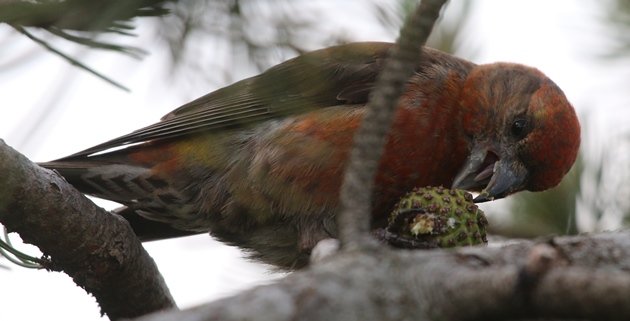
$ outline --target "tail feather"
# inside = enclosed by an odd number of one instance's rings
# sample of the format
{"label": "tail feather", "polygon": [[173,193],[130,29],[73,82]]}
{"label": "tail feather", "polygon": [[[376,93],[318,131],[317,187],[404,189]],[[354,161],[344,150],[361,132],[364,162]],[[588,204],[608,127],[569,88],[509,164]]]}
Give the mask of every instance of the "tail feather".
{"label": "tail feather", "polygon": [[39,163],[40,166],[56,171],[80,191],[86,194],[114,201],[120,202],[124,204],[139,198],[147,198],[156,188],[157,182],[153,183],[149,180],[140,178],[149,176],[150,169],[131,165],[89,160],[60,160],[48,162]]}
{"label": "tail feather", "polygon": [[169,224],[151,220],[139,215],[136,211],[128,207],[122,207],[113,211],[113,212],[121,216],[128,221],[137,236],[142,242],[167,239],[180,237],[199,234],[207,232],[187,231],[174,228]]}
{"label": "tail feather", "polygon": [[65,158],[60,160],[38,163],[42,167],[56,171],[81,192],[93,196],[118,202],[127,205],[112,212],[121,216],[129,222],[134,231],[141,241],[149,241],[173,238],[203,233],[196,231],[188,231],[177,229],[170,224],[149,219],[139,213],[146,213],[146,209],[139,209],[134,208],[144,203],[137,201],[143,199],[148,200],[153,198],[166,183],[151,178],[149,169],[130,165],[124,165],[90,159],[71,159]]}

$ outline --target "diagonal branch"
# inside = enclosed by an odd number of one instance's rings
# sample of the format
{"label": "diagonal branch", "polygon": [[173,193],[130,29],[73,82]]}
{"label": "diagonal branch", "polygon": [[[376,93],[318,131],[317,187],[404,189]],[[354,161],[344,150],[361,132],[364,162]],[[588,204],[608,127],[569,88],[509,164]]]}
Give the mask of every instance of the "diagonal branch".
{"label": "diagonal branch", "polygon": [[73,278],[74,282],[95,296],[103,312],[113,320],[138,316],[154,311],[176,307],[167,287],[154,262],[137,239],[126,221],[99,208],[80,193],[59,176],[34,164],[0,140],[0,209],[0,222],[10,230],[19,234],[24,241],[38,246],[44,255],[49,258],[46,268],[55,271],[63,271]]}
{"label": "diagonal branch", "polygon": [[348,248],[359,248],[367,244],[366,240],[369,232],[371,205],[375,174],[384,148],[387,133],[391,127],[398,99],[402,93],[406,81],[413,73],[416,67],[421,60],[421,50],[429,35],[442,7],[447,0],[423,0],[412,15],[407,20],[401,30],[400,36],[382,72],[377,80],[375,89],[371,92],[369,101],[364,119],[355,136],[355,140],[341,190],[342,209],[338,225],[340,229],[339,237],[342,245]]}

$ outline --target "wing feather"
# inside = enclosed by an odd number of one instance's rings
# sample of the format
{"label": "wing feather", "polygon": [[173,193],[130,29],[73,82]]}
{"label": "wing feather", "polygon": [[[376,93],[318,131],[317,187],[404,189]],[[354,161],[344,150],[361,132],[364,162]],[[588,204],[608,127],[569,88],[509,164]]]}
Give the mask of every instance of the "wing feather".
{"label": "wing feather", "polygon": [[166,115],[159,122],[61,159],[65,160],[84,157],[111,149],[144,142],[168,139],[200,132],[214,131],[251,126],[265,120],[275,119],[332,106],[348,103],[354,104],[367,102],[368,95],[380,70],[391,44],[390,43],[357,43],[332,47],[316,51],[294,58],[276,66],[257,76],[243,80],[203,96],[178,108]]}

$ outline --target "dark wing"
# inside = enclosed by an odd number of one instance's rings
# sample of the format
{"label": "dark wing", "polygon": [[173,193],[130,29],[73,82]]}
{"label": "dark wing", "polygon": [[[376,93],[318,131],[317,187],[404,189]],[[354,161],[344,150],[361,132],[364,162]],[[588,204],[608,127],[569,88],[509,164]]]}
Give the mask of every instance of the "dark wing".
{"label": "dark wing", "polygon": [[384,43],[366,42],[336,46],[308,53],[297,57],[275,66],[257,76],[243,80],[208,94],[180,107],[163,117],[161,121],[123,136],[66,157],[61,160],[87,156],[110,149],[127,145],[171,138],[203,131],[211,131],[246,127],[265,120],[279,118],[345,103],[350,104],[365,103],[392,44]]}

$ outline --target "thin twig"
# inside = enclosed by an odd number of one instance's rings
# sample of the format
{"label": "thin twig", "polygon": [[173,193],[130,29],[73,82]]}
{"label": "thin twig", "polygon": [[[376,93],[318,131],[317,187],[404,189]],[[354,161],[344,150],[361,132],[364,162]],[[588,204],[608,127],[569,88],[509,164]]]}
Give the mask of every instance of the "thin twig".
{"label": "thin twig", "polygon": [[0,237],[0,256],[4,257],[11,262],[17,265],[22,267],[36,269],[40,269],[44,268],[44,265],[49,263],[42,259],[36,258],[32,256],[26,254],[16,249],[11,242],[6,228],[2,227],[0,229],[4,230],[3,237]]}
{"label": "thin twig", "polygon": [[55,35],[72,42],[83,45],[93,48],[100,49],[109,50],[122,53],[127,55],[136,59],[140,59],[147,54],[147,51],[136,47],[119,45],[110,43],[96,41],[90,38],[73,35],[59,28],[55,27],[45,28],[49,32]]}
{"label": "thin twig", "polygon": [[386,136],[391,126],[398,99],[404,88],[404,84],[412,74],[416,65],[420,62],[422,47],[429,35],[442,7],[447,0],[423,0],[414,13],[407,20],[401,30],[401,34],[382,72],[379,76],[375,89],[371,93],[365,117],[355,136],[355,140],[341,190],[342,209],[338,225],[340,230],[339,237],[343,247],[347,249],[361,248],[367,246],[369,238],[371,203],[376,170],[383,152]]}
{"label": "thin twig", "polygon": [[14,29],[45,48],[55,54],[59,56],[71,64],[92,74],[116,87],[129,92],[129,88],[126,87],[112,79],[100,73],[84,64],[53,47],[44,41],[38,38],[24,28],[20,26],[16,25],[11,25]]}

